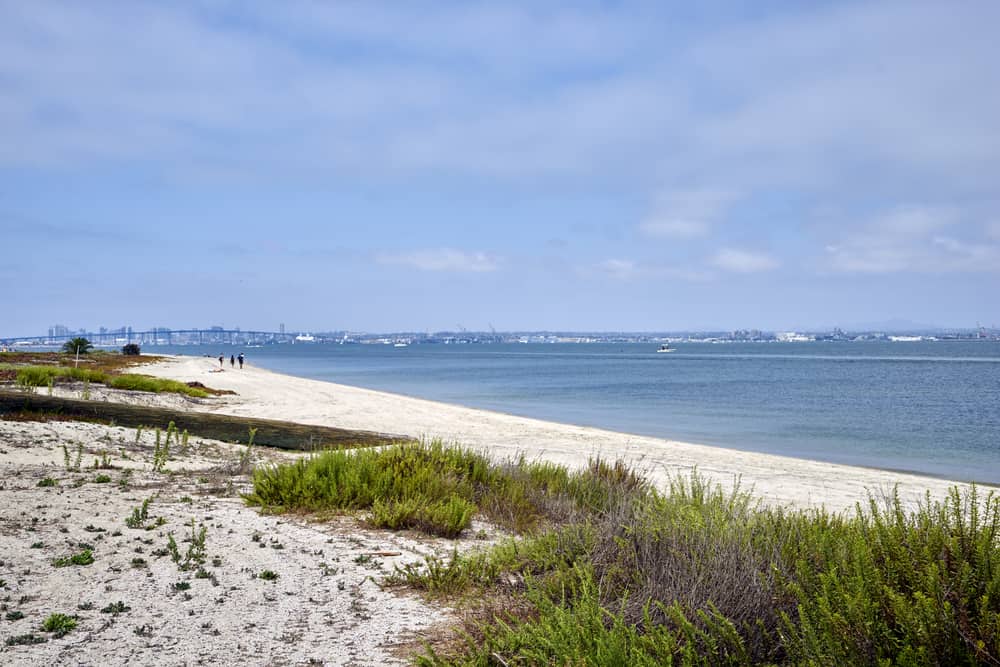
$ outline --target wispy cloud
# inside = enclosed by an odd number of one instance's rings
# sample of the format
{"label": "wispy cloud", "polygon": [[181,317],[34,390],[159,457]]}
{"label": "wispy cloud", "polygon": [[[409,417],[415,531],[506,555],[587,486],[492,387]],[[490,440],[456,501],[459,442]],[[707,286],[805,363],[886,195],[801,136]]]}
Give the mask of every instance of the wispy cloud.
{"label": "wispy cloud", "polygon": [[618,280],[624,280],[632,278],[638,273],[639,269],[634,261],[622,259],[606,259],[596,264],[594,268],[599,272]]}
{"label": "wispy cloud", "polygon": [[986,224],[984,228],[987,237],[993,240],[1000,241],[1000,220],[996,220]]}
{"label": "wispy cloud", "polygon": [[629,259],[611,258],[579,268],[577,273],[584,277],[598,276],[618,281],[628,281],[641,279],[664,280],[682,280],[692,282],[702,282],[711,281],[715,276],[714,272],[678,265],[671,265],[660,263],[644,263]]}
{"label": "wispy cloud", "polygon": [[1000,243],[989,237],[989,227],[983,228],[983,238],[962,239],[973,228],[965,223],[957,211],[949,207],[911,206],[894,209],[873,217],[858,229],[849,229],[843,237],[825,248],[829,265],[833,270],[848,273],[884,274],[901,272],[939,273],[1000,271]]}
{"label": "wispy cloud", "polygon": [[647,237],[662,238],[687,239],[706,235],[715,221],[725,210],[735,197],[734,193],[725,191],[701,189],[703,190],[674,191],[659,195],[646,218],[639,223],[639,231]]}
{"label": "wispy cloud", "polygon": [[383,253],[376,255],[376,260],[381,264],[402,266],[424,271],[485,273],[497,270],[499,265],[498,258],[482,252],[468,252],[447,248],[435,249],[419,250],[401,254]]}
{"label": "wispy cloud", "polygon": [[722,248],[711,259],[710,263],[715,267],[724,271],[736,273],[756,273],[769,271],[777,268],[780,262],[765,253],[756,252],[733,248]]}

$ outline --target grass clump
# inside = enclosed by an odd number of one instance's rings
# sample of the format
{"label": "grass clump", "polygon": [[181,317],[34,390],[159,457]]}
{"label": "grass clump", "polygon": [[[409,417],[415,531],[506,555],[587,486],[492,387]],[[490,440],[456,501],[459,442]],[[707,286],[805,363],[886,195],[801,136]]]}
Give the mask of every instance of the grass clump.
{"label": "grass clump", "polygon": [[71,565],[84,566],[92,564],[95,560],[91,548],[85,548],[80,552],[67,557],[56,558],[52,563],[54,567],[66,567]]}
{"label": "grass clump", "polygon": [[253,491],[245,497],[248,502],[275,511],[370,510],[368,520],[373,526],[393,529],[414,528],[435,535],[454,537],[470,525],[473,515],[480,513],[501,526],[520,531],[560,521],[582,513],[598,511],[619,497],[631,495],[646,487],[646,483],[622,466],[595,461],[584,471],[572,474],[555,465],[520,461],[496,465],[482,455],[462,447],[434,442],[402,444],[379,450],[372,449],[327,451],[292,463],[261,468],[253,472]]}
{"label": "grass clump", "polygon": [[60,613],[52,613],[44,621],[41,628],[43,631],[53,633],[53,637],[60,638],[64,636],[77,627],[78,622],[76,617]]}
{"label": "grass clump", "polygon": [[131,607],[127,605],[122,601],[117,601],[119,602],[109,604],[100,610],[101,613],[110,614],[117,616],[117,615],[131,611]]}
{"label": "grass clump", "polygon": [[202,398],[209,397],[209,393],[199,388],[189,386],[179,381],[159,378],[137,374],[124,374],[111,377],[106,384],[111,387],[118,389],[159,393],[165,392],[182,394],[193,397]]}
{"label": "grass clump", "polygon": [[61,381],[75,381],[87,384],[100,384],[119,389],[157,393],[170,392],[204,399],[211,394],[200,387],[192,387],[182,382],[138,374],[114,372],[96,369],[61,366],[48,366],[30,365],[10,367],[16,370],[15,383],[19,388],[30,390],[40,387],[51,387],[55,383]]}
{"label": "grass clump", "polygon": [[58,483],[55,479],[50,477],[46,477],[38,481],[36,485],[38,487],[54,487],[58,485]]}

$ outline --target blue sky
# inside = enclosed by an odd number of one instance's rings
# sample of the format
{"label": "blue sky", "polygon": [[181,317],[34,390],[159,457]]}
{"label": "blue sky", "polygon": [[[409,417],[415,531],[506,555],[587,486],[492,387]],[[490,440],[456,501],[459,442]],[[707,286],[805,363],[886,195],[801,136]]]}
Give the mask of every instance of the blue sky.
{"label": "blue sky", "polygon": [[639,330],[827,327],[900,319],[950,326],[1000,323],[1000,42],[1000,4],[993,2],[516,3],[434,2],[61,2],[0,1],[0,334],[43,334],[48,326],[200,326],[316,330],[568,329]]}

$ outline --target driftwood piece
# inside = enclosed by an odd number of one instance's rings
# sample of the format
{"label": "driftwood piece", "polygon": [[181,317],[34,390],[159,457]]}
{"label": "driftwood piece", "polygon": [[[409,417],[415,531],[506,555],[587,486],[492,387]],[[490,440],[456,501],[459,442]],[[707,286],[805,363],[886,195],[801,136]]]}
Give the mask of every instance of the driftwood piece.
{"label": "driftwood piece", "polygon": [[308,451],[312,449],[386,445],[413,440],[404,436],[239,416],[129,404],[107,401],[82,400],[27,393],[23,391],[0,389],[0,415],[25,411],[57,414],[75,418],[112,422],[117,425],[131,427],[165,428],[172,420],[178,430],[186,430],[192,435],[230,442],[247,443],[251,427],[256,430],[253,443],[284,449]]}

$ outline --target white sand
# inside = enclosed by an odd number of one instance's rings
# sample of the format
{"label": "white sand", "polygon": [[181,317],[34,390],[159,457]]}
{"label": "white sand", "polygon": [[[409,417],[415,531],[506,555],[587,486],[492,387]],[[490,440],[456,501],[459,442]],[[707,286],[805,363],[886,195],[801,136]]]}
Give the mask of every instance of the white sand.
{"label": "white sand", "polygon": [[220,373],[217,359],[181,356],[143,369],[148,374],[185,381],[198,381],[213,388],[235,390],[238,396],[225,396],[199,402],[196,409],[229,414],[251,416],[427,438],[437,438],[481,449],[499,458],[522,454],[572,466],[584,465],[590,457],[623,458],[646,472],[655,483],[665,485],[670,474],[685,474],[694,468],[716,481],[729,486],[738,476],[744,489],[750,488],[767,503],[798,507],[823,507],[837,512],[864,500],[869,491],[879,495],[898,485],[901,498],[911,505],[923,499],[926,492],[939,499],[956,483],[930,477],[707,446],[519,417],[281,374],[247,365],[243,370],[227,366]]}
{"label": "white sand", "polygon": [[[0,665],[292,665],[309,664],[373,666],[407,663],[405,656],[420,649],[419,639],[433,624],[447,619],[448,610],[410,595],[382,589],[377,582],[396,565],[478,543],[474,530],[459,543],[402,532],[369,530],[349,516],[316,523],[295,515],[267,516],[244,504],[238,494],[249,489],[247,476],[233,473],[242,447],[191,437],[187,453],[174,448],[166,473],[151,470],[155,433],[146,429],[138,440],[135,430],[77,422],[24,422],[0,420]],[[187,552],[190,519],[207,528],[205,570],[213,578],[197,577],[195,568],[184,571],[165,552],[172,532],[182,553]],[[44,619],[54,612],[78,617],[78,626],[61,639],[40,630]],[[53,560],[82,552],[82,542],[93,546],[93,564],[54,567]],[[150,497],[148,530],[127,528],[124,519]],[[80,471],[66,469],[62,446],[67,446],[74,463],[78,444],[84,447]],[[28,634],[46,638],[42,644],[6,646],[7,639]],[[299,455],[260,447],[258,455],[278,460]],[[113,469],[92,469],[93,461],[106,451]],[[102,613],[103,607],[121,601],[130,609],[121,614]],[[254,576],[267,569],[279,574],[272,582]],[[56,486],[37,486],[43,478],[55,479]],[[98,475],[110,477],[107,483],[97,483]],[[178,590],[178,581],[191,588]]]}

